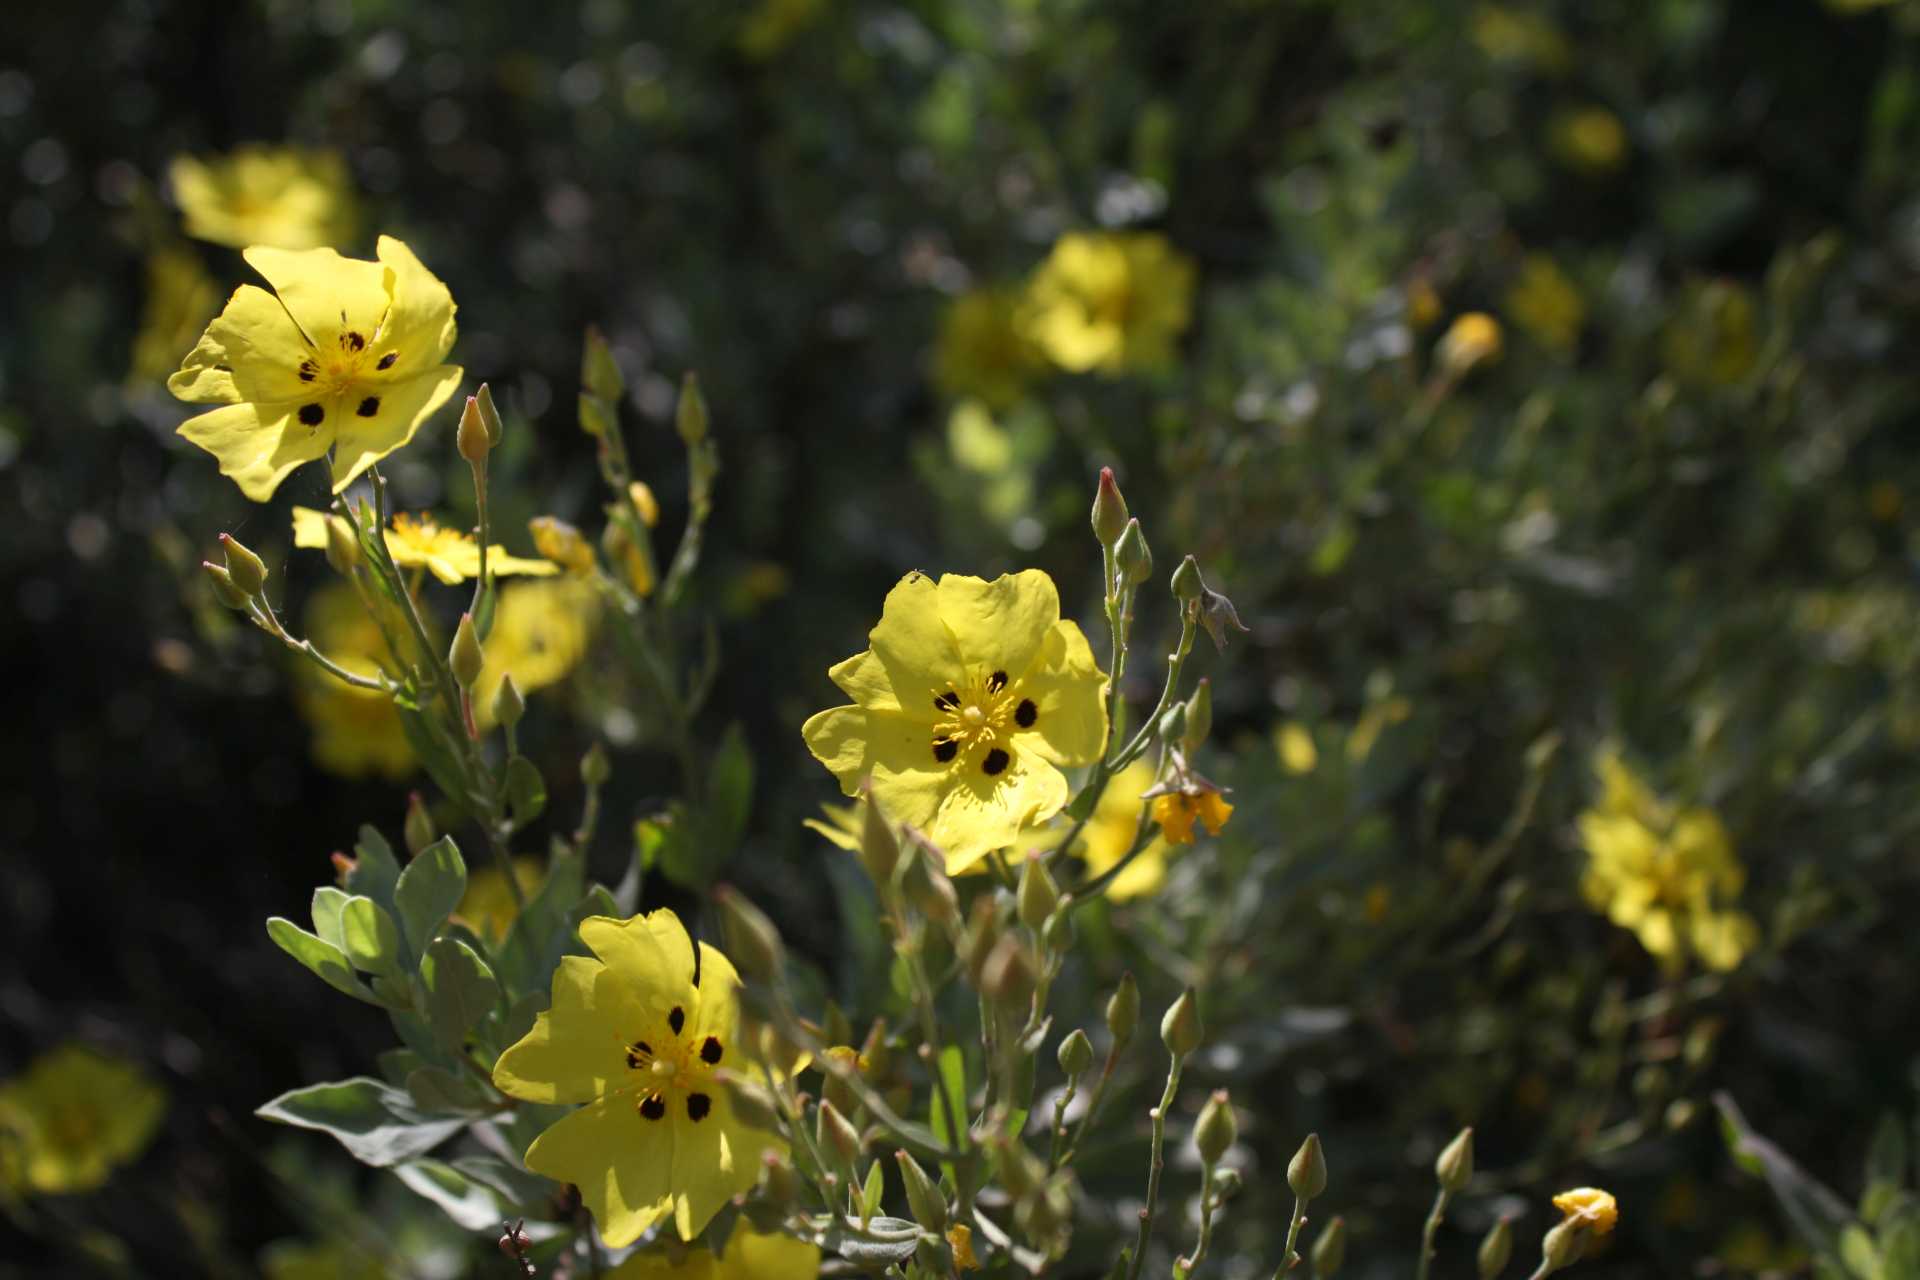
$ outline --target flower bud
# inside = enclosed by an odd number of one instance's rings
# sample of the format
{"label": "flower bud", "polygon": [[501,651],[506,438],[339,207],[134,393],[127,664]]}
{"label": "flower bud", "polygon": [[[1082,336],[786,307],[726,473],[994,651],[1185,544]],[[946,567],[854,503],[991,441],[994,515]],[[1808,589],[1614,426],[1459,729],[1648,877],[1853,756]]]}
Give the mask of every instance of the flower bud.
{"label": "flower bud", "polygon": [[860,861],[876,885],[883,890],[890,888],[901,854],[899,842],[892,828],[869,795],[862,804],[859,855]]}
{"label": "flower bud", "polygon": [[497,448],[502,441],[504,434],[504,425],[491,394],[488,384],[483,382],[478,388],[474,398],[491,447]]}
{"label": "flower bud", "polygon": [[844,1161],[851,1162],[858,1156],[862,1147],[860,1136],[854,1127],[830,1101],[822,1101],[818,1108],[816,1138],[820,1145],[836,1152]]}
{"label": "flower bud", "polygon": [[1205,585],[1194,557],[1188,554],[1175,570],[1170,582],[1172,593],[1181,604],[1190,604],[1199,599]]}
{"label": "flower bud", "polygon": [[470,688],[478,678],[484,663],[484,656],[470,613],[462,613],[450,651],[449,661],[455,679],[463,689]]}
{"label": "flower bud", "polygon": [[628,487],[628,494],[643,525],[649,528],[656,526],[659,518],[659,509],[657,499],[648,485],[641,481],[631,481]]}
{"label": "flower bud", "polygon": [[624,380],[618,365],[598,328],[591,325],[586,331],[581,380],[586,389],[610,405],[618,402],[624,391]]}
{"label": "flower bud", "polygon": [[324,519],[326,538],[325,555],[330,567],[343,576],[350,576],[361,563],[362,553],[356,532],[346,519],[336,514],[328,513]]}
{"label": "flower bud", "polygon": [[1172,1056],[1178,1059],[1188,1056],[1199,1046],[1203,1037],[1203,1030],[1197,1008],[1197,1002],[1193,988],[1187,988],[1163,1016],[1161,1031],[1163,1042]]}
{"label": "flower bud", "polygon": [[484,464],[492,448],[492,442],[474,396],[468,396],[458,426],[456,440],[458,451],[468,462],[477,466]]}
{"label": "flower bud", "polygon": [[[605,786],[611,777],[611,765],[605,747],[596,740],[583,755],[580,767],[582,781],[586,786],[596,788]],[[506,679],[510,680],[510,674]]]}
{"label": "flower bud", "polygon": [[1435,1169],[1438,1184],[1443,1191],[1453,1194],[1463,1191],[1472,1178],[1474,1164],[1471,1126],[1464,1129],[1445,1147],[1436,1160]]}
{"label": "flower bud", "polygon": [[769,918],[745,897],[730,886],[722,885],[715,892],[727,953],[741,975],[750,980],[770,984],[777,981],[784,968],[784,949],[777,929]]}
{"label": "flower bud", "polygon": [[1115,546],[1116,565],[1124,582],[1130,585],[1137,585],[1146,581],[1152,574],[1152,556],[1138,520],[1134,518],[1128,521],[1122,535]]}
{"label": "flower bud", "polygon": [[761,1195],[771,1204],[783,1208],[797,1203],[800,1195],[799,1179],[790,1161],[784,1156],[774,1151],[766,1151],[764,1155],[758,1182]]}
{"label": "flower bud", "polygon": [[676,430],[689,449],[704,440],[708,431],[708,413],[697,375],[691,370],[684,375],[675,420]]}
{"label": "flower bud", "polygon": [[1446,376],[1458,379],[1481,363],[1499,358],[1503,347],[1503,337],[1500,323],[1485,312],[1471,312],[1459,316],[1444,334],[1436,348],[1436,358]]}
{"label": "flower bud", "polygon": [[895,1154],[905,1192],[915,1223],[924,1229],[937,1235],[945,1232],[948,1219],[948,1207],[945,1199],[924,1170],[908,1151],[900,1148]]}
{"label": "flower bud", "polygon": [[1091,1066],[1094,1054],[1090,1040],[1082,1030],[1076,1028],[1060,1044],[1057,1051],[1057,1061],[1064,1074],[1071,1080],[1075,1080],[1086,1072]]}
{"label": "flower bud", "polygon": [[1045,1176],[1045,1170],[1016,1137],[1002,1136],[993,1141],[991,1149],[999,1182],[1009,1194],[1017,1198],[1027,1196],[1039,1187]]}
{"label": "flower bud", "polygon": [[1023,925],[1037,932],[1041,930],[1059,902],[1059,890],[1042,857],[1030,856],[1022,864],[1017,893],[1018,915]]}
{"label": "flower bud", "polygon": [[1167,743],[1179,743],[1184,738],[1186,713],[1185,704],[1181,702],[1174,702],[1162,715],[1158,723],[1158,735],[1161,741]]}
{"label": "flower bud", "polygon": [[1070,907],[1064,903],[1046,919],[1041,931],[1042,941],[1048,950],[1058,953],[1064,953],[1071,950],[1077,936]]}
{"label": "flower bud", "polygon": [[1031,995],[1037,979],[1026,948],[1017,936],[1009,933],[1001,935],[982,966],[981,988],[991,1001],[1006,1007],[1015,1007],[1026,1004]]}
{"label": "flower bud", "polygon": [[1289,1187],[1299,1199],[1308,1200],[1316,1198],[1326,1189],[1328,1172],[1321,1144],[1316,1134],[1310,1134],[1289,1163],[1287,1174]]}
{"label": "flower bud", "polygon": [[590,392],[583,391],[578,396],[577,407],[579,424],[583,432],[592,437],[604,439],[615,434],[617,427],[612,411],[606,402]]}
{"label": "flower bud", "polygon": [[587,573],[595,566],[593,549],[579,529],[572,524],[552,516],[540,516],[530,520],[528,525],[536,550],[549,561],[572,573]]}
{"label": "flower bud", "polygon": [[943,856],[915,832],[913,846],[902,859],[895,874],[899,889],[905,899],[925,916],[948,929],[956,928],[960,921],[958,897],[942,865]]}
{"label": "flower bud", "polygon": [[492,710],[494,720],[505,728],[512,729],[521,721],[526,709],[526,702],[510,672],[504,673],[494,696]]}
{"label": "flower bud", "polygon": [[1184,725],[1180,739],[1183,752],[1190,757],[1204,744],[1210,734],[1212,713],[1210,679],[1202,678],[1198,683],[1195,691],[1185,705]]}
{"label": "flower bud", "polygon": [[984,990],[984,967],[1000,938],[1003,931],[999,905],[992,894],[983,893],[975,898],[971,907],[966,929],[959,948],[971,982],[978,989]]}
{"label": "flower bud", "polygon": [[656,584],[650,555],[631,536],[625,523],[617,518],[607,523],[601,538],[602,548],[609,562],[620,569],[633,593],[643,598],[651,594]]}
{"label": "flower bud", "polygon": [[1130,972],[1125,972],[1107,1004],[1105,1012],[1106,1025],[1116,1051],[1125,1047],[1130,1041],[1137,1026],[1140,1008],[1140,997],[1137,985]]}
{"label": "flower bud", "polygon": [[1228,1167],[1215,1170],[1214,1179],[1214,1194],[1218,1203],[1225,1203],[1238,1195],[1243,1188],[1244,1182],[1243,1176],[1238,1168]]}
{"label": "flower bud", "polygon": [[1124,532],[1130,517],[1123,497],[1117,485],[1111,468],[1103,467],[1100,473],[1091,515],[1093,532],[1103,547],[1113,548]]}
{"label": "flower bud", "polygon": [[771,1131],[777,1130],[779,1123],[777,1100],[768,1088],[753,1080],[730,1070],[715,1070],[712,1077],[726,1092],[736,1119],[752,1128]]}
{"label": "flower bud", "polygon": [[1567,1219],[1555,1225],[1543,1236],[1542,1247],[1543,1261],[1540,1274],[1547,1274],[1566,1267],[1579,1259],[1585,1243],[1585,1236],[1580,1222],[1576,1219]]}
{"label": "flower bud", "polygon": [[1214,1090],[1203,1106],[1195,1125],[1194,1139],[1204,1166],[1216,1164],[1237,1139],[1237,1121],[1226,1090]]}
{"label": "flower bud", "polygon": [[230,574],[226,567],[203,561],[202,564],[217,600],[225,607],[243,613],[248,610],[248,598],[233,582]]}
{"label": "flower bud", "polygon": [[258,596],[263,589],[268,573],[266,565],[256,554],[225,532],[218,536],[223,546],[226,570],[233,586],[248,598]]}
{"label": "flower bud", "polygon": [[420,792],[409,792],[408,803],[403,823],[403,838],[410,855],[416,856],[438,839],[438,834]]}
{"label": "flower bud", "polygon": [[1316,1239],[1310,1254],[1311,1265],[1315,1276],[1321,1280],[1334,1276],[1343,1267],[1346,1251],[1346,1231],[1343,1217],[1336,1216],[1329,1220]]}
{"label": "flower bud", "polygon": [[1477,1255],[1478,1274],[1481,1280],[1495,1280],[1508,1264],[1512,1254],[1513,1238],[1511,1219],[1502,1216],[1487,1233],[1479,1247]]}

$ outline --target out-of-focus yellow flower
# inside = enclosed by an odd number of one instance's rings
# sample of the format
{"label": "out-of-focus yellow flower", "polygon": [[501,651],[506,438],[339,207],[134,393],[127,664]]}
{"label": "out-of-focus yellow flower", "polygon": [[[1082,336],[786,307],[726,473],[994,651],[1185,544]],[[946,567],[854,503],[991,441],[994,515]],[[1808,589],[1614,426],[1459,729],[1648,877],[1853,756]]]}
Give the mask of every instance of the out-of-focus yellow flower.
{"label": "out-of-focus yellow flower", "polygon": [[1119,373],[1162,370],[1173,362],[1176,342],[1189,326],[1195,275],[1194,263],[1160,234],[1140,232],[1094,232],[1062,235],[1031,281],[1018,319],[1022,330],[1055,364],[1072,372]]}
{"label": "out-of-focus yellow flower", "polygon": [[1209,835],[1217,835],[1229,818],[1234,808],[1217,789],[1197,784],[1155,797],[1151,804],[1151,817],[1161,826],[1163,839],[1170,845],[1189,844],[1195,840],[1193,829],[1196,819],[1203,824]]}
{"label": "out-of-focus yellow flower", "polygon": [[953,1224],[948,1229],[946,1237],[953,1254],[954,1262],[957,1269],[964,1271],[984,1269],[971,1246],[971,1228],[964,1224]]}
{"label": "out-of-focus yellow flower", "polygon": [[590,573],[595,565],[595,556],[584,535],[574,525],[552,516],[539,516],[529,521],[529,530],[539,553],[555,565],[571,573],[582,574]]}
{"label": "out-of-focus yellow flower", "polygon": [[[1143,758],[1132,763],[1111,778],[1081,834],[1081,850],[1090,876],[1099,876],[1113,867],[1133,847],[1142,818],[1143,792],[1153,785],[1156,770]],[[1165,880],[1170,850],[1166,839],[1156,837],[1118,874],[1105,891],[1109,899],[1122,900],[1156,893]],[[1066,831],[1057,827],[1024,847],[1030,853],[1055,848]]]}
{"label": "out-of-focus yellow flower", "polygon": [[1604,1236],[1614,1230],[1618,1217],[1617,1201],[1612,1194],[1598,1188],[1580,1187],[1558,1194],[1552,1200],[1553,1206],[1564,1214],[1563,1222],[1579,1221],[1595,1236]]}
{"label": "out-of-focus yellow flower", "polygon": [[220,299],[217,285],[206,272],[195,252],[181,244],[163,246],[149,255],[145,265],[146,290],[139,330],[134,340],[129,378],[138,385],[162,381],[173,371],[181,347],[190,346],[219,309]]}
{"label": "out-of-focus yellow flower", "polygon": [[644,1280],[648,1277],[676,1277],[680,1280],[811,1280],[819,1274],[821,1253],[818,1247],[786,1235],[757,1233],[742,1225],[729,1236],[723,1256],[718,1257],[703,1247],[684,1251],[683,1256],[674,1257],[673,1247],[636,1254],[610,1273],[611,1280]]}
{"label": "out-of-focus yellow flower", "polygon": [[149,1144],[164,1115],[166,1090],[133,1064],[101,1055],[88,1047],[67,1043],[37,1057],[23,1075],[0,1085],[0,1183],[16,1193],[67,1194],[93,1190],[106,1182],[114,1169],[135,1159]]}
{"label": "out-of-focus yellow flower", "polygon": [[1552,72],[1564,70],[1571,63],[1571,52],[1566,38],[1549,19],[1539,14],[1504,5],[1482,4],[1474,10],[1471,20],[1472,37],[1477,47],[1491,60],[1533,66]]}
{"label": "out-of-focus yellow flower", "polygon": [[742,24],[737,38],[740,51],[751,60],[764,61],[775,57],[795,38],[816,22],[825,8],[825,0],[763,0]]}
{"label": "out-of-focus yellow flower", "polygon": [[[392,516],[386,540],[389,553],[399,569],[424,568],[441,582],[452,585],[477,577],[479,570],[479,545],[471,535],[439,524],[432,514],[397,513]],[[559,572],[552,562],[512,556],[502,545],[491,544],[486,565],[490,576],[530,575],[545,576]],[[326,512],[297,506],[292,509],[295,547],[323,550],[327,549]]]}
{"label": "out-of-focus yellow flower", "polygon": [[[498,867],[488,864],[469,870],[466,889],[455,913],[482,936],[492,941],[503,940],[517,916],[517,908],[505,875]],[[539,859],[517,855],[511,862],[514,877],[524,894],[531,896],[544,880],[545,868]]]}
{"label": "out-of-focus yellow flower", "polygon": [[1312,772],[1318,765],[1318,751],[1311,731],[1299,721],[1288,721],[1278,729],[1275,736],[1276,747],[1282,767],[1288,772],[1298,775]]}
{"label": "out-of-focus yellow flower", "polygon": [[1668,325],[1662,345],[1667,366],[1677,377],[1694,384],[1725,386],[1739,382],[1753,368],[1759,353],[1757,308],[1750,292],[1729,279],[1690,284]]}
{"label": "out-of-focus yellow flower", "polygon": [[1443,309],[1442,300],[1430,281],[1423,276],[1417,276],[1406,285],[1405,294],[1408,323],[1416,330],[1428,329],[1439,320]]}
{"label": "out-of-focus yellow flower", "polygon": [[950,301],[943,316],[935,353],[934,371],[937,387],[949,397],[975,397],[994,409],[1005,409],[1019,400],[1029,384],[1044,368],[1044,357],[1019,326],[1020,293],[1002,288],[974,290]]}
{"label": "out-of-focus yellow flower", "polygon": [[1505,310],[1519,327],[1545,346],[1560,351],[1570,350],[1577,342],[1584,324],[1586,307],[1577,286],[1548,254],[1534,253],[1526,256],[1516,280],[1504,299]]}
{"label": "out-of-focus yellow flower", "polygon": [[628,492],[643,525],[650,529],[657,525],[659,517],[659,509],[656,497],[650,487],[644,482],[636,480],[629,483]]}
{"label": "out-of-focus yellow flower", "polygon": [[580,663],[589,649],[598,617],[599,598],[590,583],[571,577],[512,583],[500,589],[493,626],[483,645],[484,663],[471,695],[475,714],[482,723],[491,723],[493,699],[502,677],[510,672],[523,695],[564,680]]}
{"label": "out-of-focus yellow flower", "polygon": [[356,215],[346,167],[337,152],[280,146],[246,146],[226,155],[203,158],[180,156],[172,160],[169,176],[190,236],[235,248],[254,246],[295,250],[345,245],[352,239]]}
{"label": "out-of-focus yellow flower", "polygon": [[1436,359],[1443,373],[1449,378],[1458,379],[1480,364],[1499,359],[1503,349],[1503,334],[1499,322],[1489,314],[1482,312],[1469,312],[1457,317],[1436,345]]}
{"label": "out-of-focus yellow flower", "polygon": [[1590,106],[1558,113],[1549,125],[1549,141],[1554,154],[1567,166],[1583,173],[1597,176],[1615,172],[1625,163],[1628,147],[1627,134],[1618,117],[1604,107]]}
{"label": "out-of-focus yellow flower", "polygon": [[1716,814],[1702,807],[1676,808],[1659,799],[1613,750],[1602,752],[1596,765],[1602,784],[1601,803],[1579,815],[1578,829],[1589,860],[1580,888],[1590,904],[1618,925],[1633,930],[1643,946],[1670,971],[1679,971],[1690,953],[1718,972],[1735,969],[1759,938],[1753,919],[1734,907],[1745,880],[1728,833]]}
{"label": "out-of-focus yellow flower", "polygon": [[1387,728],[1404,722],[1411,716],[1413,707],[1409,699],[1397,696],[1382,699],[1369,705],[1356,721],[1347,738],[1346,753],[1351,763],[1358,764],[1370,755],[1382,732]]}
{"label": "out-of-focus yellow flower", "polygon": [[1367,888],[1363,897],[1362,914],[1369,924],[1380,924],[1387,916],[1392,906],[1392,891],[1389,885],[1382,883],[1375,883]]}
{"label": "out-of-focus yellow flower", "polygon": [[[399,781],[411,773],[418,763],[392,700],[386,693],[349,686],[303,660],[295,667],[295,702],[310,727],[312,755],[321,768],[346,777],[375,774]],[[344,582],[334,582],[313,594],[304,614],[306,636],[330,659],[354,674],[372,676],[394,664],[379,625],[367,614],[356,591]]]}

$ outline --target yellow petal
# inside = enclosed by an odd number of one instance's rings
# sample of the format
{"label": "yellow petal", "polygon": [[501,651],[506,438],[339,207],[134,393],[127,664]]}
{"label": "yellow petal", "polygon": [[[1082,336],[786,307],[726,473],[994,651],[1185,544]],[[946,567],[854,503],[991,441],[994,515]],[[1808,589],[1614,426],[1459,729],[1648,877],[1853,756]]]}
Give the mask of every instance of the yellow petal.
{"label": "yellow petal", "polygon": [[438,366],[413,379],[363,387],[336,400],[328,415],[335,428],[336,451],[332,463],[333,491],[338,494],[371,465],[409,442],[427,418],[453,395],[464,373],[459,366]]}
{"label": "yellow petal", "polygon": [[295,547],[303,549],[325,549],[328,545],[326,513],[321,511],[296,505],[292,509],[292,523]]}
{"label": "yellow petal", "polygon": [[[972,760],[941,775],[937,812],[927,834],[945,852],[948,873],[959,874],[993,850],[1015,845],[1023,828],[1052,817],[1065,807],[1069,795],[1066,779],[1056,767],[1032,753],[1014,749],[1007,768],[997,776],[987,777]],[[892,784],[904,792],[918,787],[920,775],[912,774]],[[881,773],[876,770],[875,792],[889,816],[895,812],[880,791]]]}
{"label": "yellow petal", "polygon": [[675,1230],[683,1240],[692,1240],[733,1197],[754,1187],[763,1152],[778,1144],[769,1134],[744,1127],[734,1115],[728,1091],[716,1088],[709,1092],[710,1110],[700,1121],[693,1120],[683,1097],[670,1100],[667,1119],[673,1131],[671,1184]]}
{"label": "yellow petal", "polygon": [[1032,730],[1014,734],[1014,745],[1061,766],[1093,763],[1103,751],[1107,738],[1106,681],[1079,626],[1070,620],[1055,621],[1046,635],[1038,660],[1020,680],[1020,691],[1036,702],[1037,714]]}
{"label": "yellow petal", "polygon": [[668,1009],[677,1004],[691,1003],[695,958],[694,943],[672,910],[662,909],[623,920],[612,917],[590,917],[579,925],[580,939],[643,1000],[654,1020],[664,1019]]}
{"label": "yellow petal", "polygon": [[232,294],[221,314],[212,321],[176,373],[168,379],[168,389],[178,398],[193,402],[282,402],[300,399],[307,390],[297,374],[310,349],[283,305],[271,293],[252,285],[243,285]]}
{"label": "yellow petal", "polygon": [[938,589],[933,579],[917,572],[906,575],[888,592],[880,619],[869,635],[870,650],[884,668],[889,683],[904,707],[930,706],[932,696],[946,688],[964,667],[952,637],[940,615]]}
{"label": "yellow petal", "polygon": [[561,1182],[577,1185],[607,1244],[618,1249],[630,1244],[674,1209],[674,1125],[642,1119],[632,1096],[615,1096],[598,1099],[567,1115],[543,1132],[526,1151],[526,1167]]}
{"label": "yellow petal", "polygon": [[[1002,671],[1017,681],[1029,672],[1039,660],[1050,632],[1059,620],[1059,599],[1052,579],[1040,570],[1028,570],[987,581],[966,575],[949,574],[941,578],[936,589],[939,621],[944,623],[961,658],[969,670]],[[949,671],[946,678],[952,680],[961,672]]]}
{"label": "yellow petal", "polygon": [[627,1084],[630,1074],[624,1057],[627,1044],[660,1016],[644,989],[594,958],[566,955],[553,976],[551,1009],[538,1015],[532,1029],[499,1057],[492,1075],[495,1085],[510,1096],[541,1103],[585,1102]]}
{"label": "yellow petal", "polygon": [[333,440],[333,432],[324,425],[310,429],[294,417],[300,406],[292,403],[268,404],[243,403],[223,406],[189,420],[180,426],[178,433],[215,456],[222,473],[232,478],[251,501],[266,502],[286,476],[299,466],[322,457]]}
{"label": "yellow petal", "polygon": [[[870,710],[899,712],[905,710],[893,688],[884,665],[870,649],[848,658],[829,669],[828,675],[832,682],[857,704]],[[930,723],[934,717],[930,702],[923,709],[917,704],[913,712],[918,718],[922,716]]]}
{"label": "yellow petal", "polygon": [[820,1271],[821,1251],[816,1245],[786,1235],[757,1233],[741,1227],[731,1235],[715,1269],[716,1280],[814,1280]]}
{"label": "yellow petal", "polygon": [[378,241],[377,256],[386,272],[382,282],[391,296],[390,307],[379,335],[380,348],[398,353],[390,374],[397,380],[423,374],[443,360],[456,338],[455,306],[447,286],[423,266],[405,242],[384,235]]}
{"label": "yellow petal", "polygon": [[376,262],[346,258],[329,248],[292,251],[256,246],[244,250],[243,258],[268,281],[309,343],[327,353],[345,347],[357,334],[363,347],[374,340],[388,309],[389,300],[385,282],[387,268]]}

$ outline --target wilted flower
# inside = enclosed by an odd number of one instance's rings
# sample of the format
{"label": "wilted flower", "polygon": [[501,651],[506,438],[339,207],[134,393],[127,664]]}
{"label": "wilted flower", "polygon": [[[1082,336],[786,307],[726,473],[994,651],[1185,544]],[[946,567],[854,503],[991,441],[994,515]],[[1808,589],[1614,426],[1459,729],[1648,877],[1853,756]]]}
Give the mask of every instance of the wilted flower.
{"label": "wilted flower", "polygon": [[1612,1231],[1618,1219],[1617,1201],[1611,1193],[1597,1188],[1580,1187],[1553,1196],[1552,1205],[1564,1214],[1563,1221],[1580,1221],[1596,1236],[1605,1235]]}
{"label": "wilted flower", "polygon": [[345,164],[337,152],[280,146],[244,146],[224,156],[201,158],[178,156],[170,164],[169,177],[190,236],[235,248],[258,246],[289,250],[300,250],[345,244],[353,237],[354,201]]}
{"label": "wilted flower", "polygon": [[166,1091],[134,1064],[107,1057],[79,1044],[66,1044],[37,1057],[23,1075],[0,1085],[0,1186],[27,1193],[66,1194],[89,1191],[105,1183],[114,1169],[136,1158],[150,1142],[164,1115]]}
{"label": "wilted flower", "polygon": [[1032,278],[1020,316],[1022,330],[1056,365],[1073,372],[1119,373],[1162,369],[1173,361],[1176,342],[1189,325],[1195,273],[1193,262],[1175,249],[1163,235],[1144,232],[1097,232],[1063,234]]}
{"label": "wilted flower", "polygon": [[1152,799],[1151,816],[1161,826],[1163,839],[1170,845],[1188,844],[1194,841],[1194,825],[1197,819],[1210,835],[1218,835],[1235,807],[1226,801],[1220,789],[1197,779],[1193,779]]}

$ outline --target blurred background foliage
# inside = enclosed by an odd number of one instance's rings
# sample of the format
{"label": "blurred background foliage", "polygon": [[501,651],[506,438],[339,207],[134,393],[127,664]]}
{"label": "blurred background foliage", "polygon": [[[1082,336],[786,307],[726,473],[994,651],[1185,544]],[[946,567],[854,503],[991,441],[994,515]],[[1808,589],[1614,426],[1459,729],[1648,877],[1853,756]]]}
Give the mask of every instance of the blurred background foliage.
{"label": "blurred background foliage", "polygon": [[[593,453],[574,423],[582,328],[600,325],[626,375],[635,464],[677,529],[688,477],[670,422],[680,374],[702,376],[724,467],[696,591],[724,656],[703,729],[739,728],[754,785],[743,841],[647,893],[674,906],[718,876],[770,903],[824,996],[884,1009],[887,956],[845,856],[799,824],[837,794],[796,733],[900,573],[1048,568],[1085,622],[1098,616],[1097,548],[1083,524],[1097,467],[1113,465],[1164,569],[1190,549],[1253,630],[1194,662],[1215,684],[1216,746],[1201,767],[1236,790],[1227,830],[1170,859],[1161,889],[1088,912],[1058,1005],[1086,1008],[1129,967],[1156,1009],[1193,981],[1211,1034],[1181,1111],[1221,1084],[1242,1101],[1246,1190],[1214,1246],[1225,1274],[1277,1255],[1284,1159],[1309,1128],[1323,1133],[1359,1271],[1410,1258],[1440,1143],[1474,1124],[1481,1172],[1442,1238],[1456,1256],[1496,1216],[1578,1181],[1616,1190],[1626,1210],[1604,1267],[1660,1276],[1799,1268],[1806,1255],[1716,1134],[1705,1099],[1716,1088],[1821,1177],[1851,1188],[1878,1116],[1909,1111],[1919,1026],[1907,990],[1920,735],[1914,358],[1920,307],[1920,3],[1247,1],[1199,5],[1079,0],[501,5],[368,0],[104,1],[16,10],[0,64],[0,496],[10,728],[0,769],[2,1106],[30,1109],[34,1055],[71,1040],[142,1067],[166,1112],[98,1124],[145,1133],[109,1192],[9,1195],[0,1273],[28,1275],[84,1251],[104,1270],[329,1276],[404,1250],[396,1275],[498,1274],[427,1201],[357,1176],[323,1137],[272,1132],[247,1112],[287,1086],[365,1071],[385,1038],[377,1014],[331,1001],[266,942],[259,919],[296,912],[364,817],[397,830],[411,773],[405,751],[340,750],[357,708],[315,712],[311,681],[210,602],[196,565],[226,528],[266,554],[290,610],[326,610],[323,561],[290,557],[289,506],[325,504],[313,467],[255,508],[172,431],[188,413],[160,385],[245,269],[233,250],[186,238],[178,158],[286,142],[338,157],[337,248],[366,257],[378,232],[404,236],[459,301],[458,362],[493,385],[508,419],[495,521],[520,555],[533,514],[596,522]],[[579,810],[579,754],[604,739],[616,758],[596,869],[617,881],[631,830],[676,787],[631,682],[596,648],[570,680],[538,695],[521,740],[548,772],[556,831]],[[1152,1061],[1119,1077],[1135,1127],[1087,1158],[1076,1274],[1097,1273],[1141,1191]],[[402,506],[470,519],[447,411],[390,468]],[[1172,634],[1171,605],[1142,617],[1146,637]]]}

